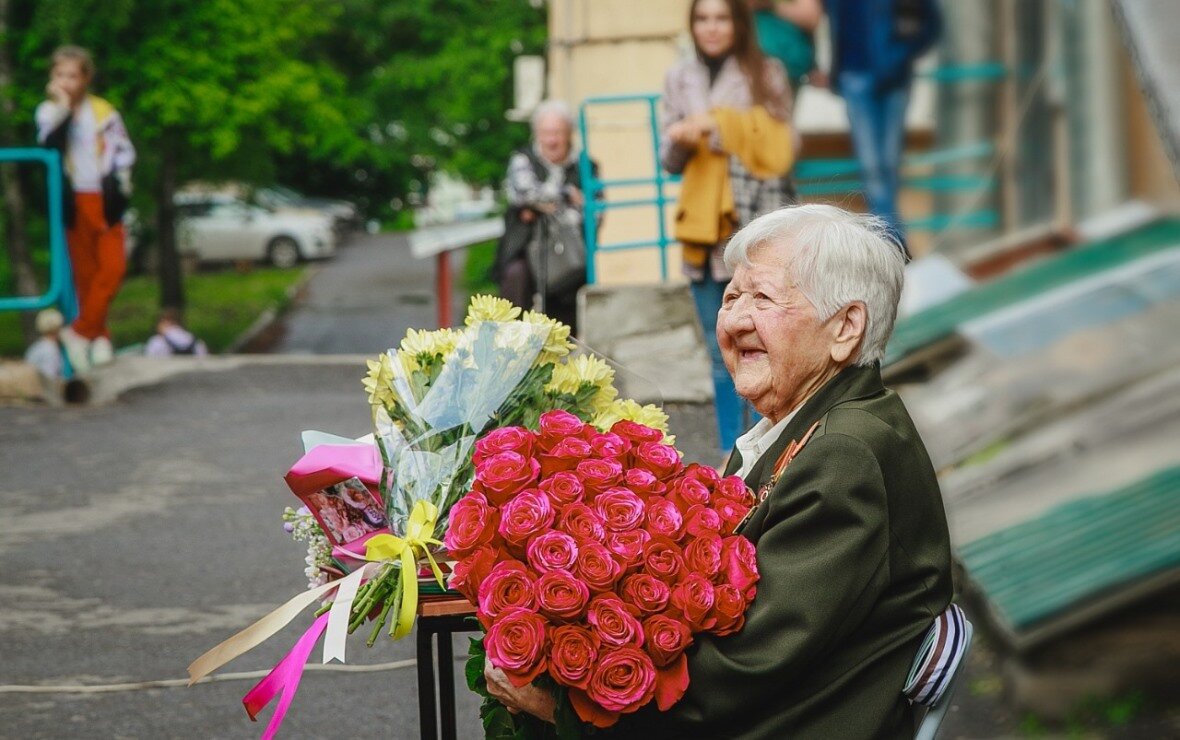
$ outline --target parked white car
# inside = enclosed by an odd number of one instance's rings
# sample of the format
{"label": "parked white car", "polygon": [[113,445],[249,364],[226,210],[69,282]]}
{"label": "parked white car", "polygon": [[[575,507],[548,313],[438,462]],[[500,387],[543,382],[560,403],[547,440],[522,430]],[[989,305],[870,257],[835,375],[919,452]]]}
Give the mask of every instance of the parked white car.
{"label": "parked white car", "polygon": [[193,258],[200,262],[235,261],[242,260],[267,261],[277,267],[291,267],[303,260],[321,259],[335,255],[337,242],[332,219],[321,214],[307,214],[271,211],[235,199],[182,197],[177,200],[178,217],[177,238],[179,251],[182,257]]}

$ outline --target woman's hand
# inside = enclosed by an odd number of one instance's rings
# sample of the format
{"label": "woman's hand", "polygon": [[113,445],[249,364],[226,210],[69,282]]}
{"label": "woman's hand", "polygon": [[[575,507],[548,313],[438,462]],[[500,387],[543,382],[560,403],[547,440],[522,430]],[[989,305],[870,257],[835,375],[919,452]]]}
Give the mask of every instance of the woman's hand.
{"label": "woman's hand", "polygon": [[531,684],[518,688],[511,683],[503,671],[494,667],[489,660],[485,665],[484,674],[490,695],[505,705],[514,714],[524,710],[546,722],[555,723],[556,702],[551,694]]}
{"label": "woman's hand", "polygon": [[696,148],[700,143],[702,133],[699,128],[694,119],[690,118],[678,121],[670,125],[667,132],[668,137],[676,144],[689,148]]}
{"label": "woman's hand", "polygon": [[69,95],[58,81],[50,81],[46,87],[46,93],[50,100],[60,106],[70,108],[70,99]]}

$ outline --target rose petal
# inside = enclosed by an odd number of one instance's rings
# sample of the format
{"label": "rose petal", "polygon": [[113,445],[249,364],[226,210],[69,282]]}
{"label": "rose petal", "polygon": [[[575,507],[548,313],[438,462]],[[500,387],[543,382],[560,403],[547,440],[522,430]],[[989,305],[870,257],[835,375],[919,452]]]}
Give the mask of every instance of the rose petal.
{"label": "rose petal", "polygon": [[686,655],[682,653],[664,668],[658,668],[656,672],[655,693],[654,697],[658,708],[662,711],[667,711],[682,698],[689,684],[689,675]]}

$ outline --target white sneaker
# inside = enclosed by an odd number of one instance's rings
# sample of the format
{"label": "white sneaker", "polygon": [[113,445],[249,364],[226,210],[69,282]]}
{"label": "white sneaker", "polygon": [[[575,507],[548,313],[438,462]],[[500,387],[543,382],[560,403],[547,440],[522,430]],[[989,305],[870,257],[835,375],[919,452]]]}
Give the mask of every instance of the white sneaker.
{"label": "white sneaker", "polygon": [[90,361],[96,367],[108,364],[113,361],[114,353],[112,344],[108,338],[100,336],[90,342]]}
{"label": "white sneaker", "polygon": [[90,341],[78,334],[70,326],[61,330],[59,336],[75,375],[83,374],[90,369],[89,349]]}

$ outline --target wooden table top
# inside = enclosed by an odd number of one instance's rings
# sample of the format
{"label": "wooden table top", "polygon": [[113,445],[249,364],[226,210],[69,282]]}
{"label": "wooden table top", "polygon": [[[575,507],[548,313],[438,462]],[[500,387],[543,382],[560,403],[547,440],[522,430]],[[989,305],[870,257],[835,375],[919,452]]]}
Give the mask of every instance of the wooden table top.
{"label": "wooden table top", "polygon": [[476,608],[465,597],[449,595],[441,596],[426,596],[420,597],[418,608],[418,615],[422,617],[465,616],[476,614]]}

